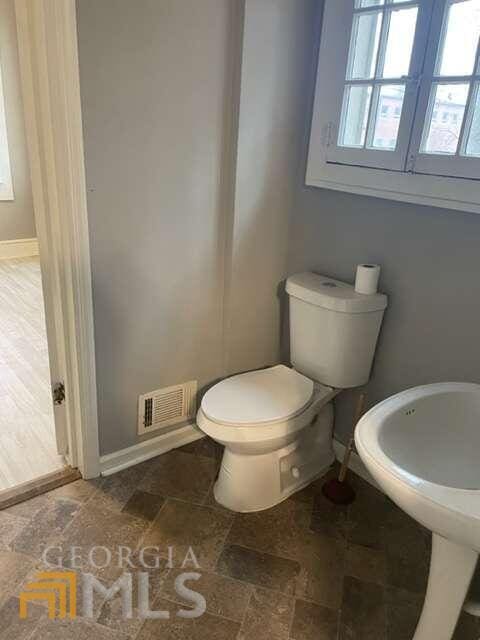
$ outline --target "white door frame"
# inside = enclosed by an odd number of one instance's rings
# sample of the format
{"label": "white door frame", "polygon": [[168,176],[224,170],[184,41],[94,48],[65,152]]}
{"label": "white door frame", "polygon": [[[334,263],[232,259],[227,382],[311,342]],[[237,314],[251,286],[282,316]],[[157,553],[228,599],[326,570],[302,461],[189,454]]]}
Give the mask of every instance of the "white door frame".
{"label": "white door frame", "polygon": [[65,402],[54,410],[59,448],[71,466],[77,467],[85,478],[96,477],[100,472],[99,456],[92,291],[79,78],[75,0],[15,0],[21,76],[28,150],[30,162],[35,215],[42,268],[52,382],[64,382],[66,394]]}

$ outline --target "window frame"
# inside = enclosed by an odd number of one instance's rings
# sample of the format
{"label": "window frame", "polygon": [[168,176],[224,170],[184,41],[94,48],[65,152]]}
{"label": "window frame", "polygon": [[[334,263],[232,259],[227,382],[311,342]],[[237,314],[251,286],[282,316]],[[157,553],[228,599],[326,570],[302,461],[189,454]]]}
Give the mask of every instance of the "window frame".
{"label": "window frame", "polygon": [[[432,31],[439,34],[438,38],[430,40],[426,53],[425,64],[420,85],[417,110],[418,115],[414,124],[411,145],[412,150],[416,150],[411,169],[416,173],[464,179],[480,180],[480,158],[461,156],[459,152],[468,116],[467,112],[474,89],[475,84],[480,83],[480,41],[477,45],[473,74],[466,76],[440,76],[435,73],[436,64],[444,29],[445,10],[449,0],[443,0],[435,5],[432,17]],[[460,138],[456,154],[452,155],[427,154],[421,151],[424,127],[428,112],[432,107],[430,97],[433,84],[447,84],[466,83],[470,83],[470,89],[460,134]],[[448,122],[448,116],[444,122]]]}
{"label": "window frame", "polygon": [[[325,0],[322,35],[320,45],[306,176],[307,185],[396,200],[480,213],[480,183],[476,180],[453,177],[451,173],[439,175],[424,170],[424,154],[411,154],[412,145],[420,142],[424,123],[417,118],[408,137],[406,163],[401,170],[386,165],[379,167],[378,155],[397,153],[390,151],[373,151],[376,155],[375,166],[370,166],[360,156],[357,164],[337,162],[332,151],[332,140],[336,141],[337,129],[335,122],[339,114],[338,95],[340,90],[342,97],[354,9],[354,0]],[[410,70],[409,89],[418,93],[415,109],[427,108],[424,103],[420,104],[422,98],[428,102],[430,94],[429,75],[422,76],[432,58],[435,60],[441,33],[423,54],[422,66],[417,73],[418,62],[413,62]],[[417,29],[425,29],[435,20],[443,20],[447,0],[421,0],[422,13],[417,17]],[[411,6],[416,2],[405,2],[397,6]],[[476,162],[474,158],[466,158],[467,163]],[[332,46],[336,52],[335,58],[331,56]],[[420,54],[414,50],[413,57]]]}
{"label": "window frame", "polygon": [[[335,22],[330,18],[330,34],[324,34],[329,41],[328,48],[334,47],[337,55],[334,63],[330,55],[329,64],[335,64],[335,84],[329,86],[332,93],[332,103],[329,117],[334,126],[331,130],[328,142],[327,162],[352,165],[398,171],[402,171],[405,167],[417,98],[418,88],[418,80],[422,68],[432,7],[432,0],[411,0],[397,4],[387,4],[383,6],[354,9],[354,0],[339,0],[335,7]],[[405,86],[405,90],[396,147],[393,151],[380,149],[343,147],[337,144],[338,132],[343,124],[336,124],[337,114],[342,113],[345,87],[360,86],[373,85],[368,116],[374,118],[376,109],[373,105],[377,87],[397,85]],[[407,75],[400,78],[379,78],[378,72],[384,58],[387,42],[389,21],[384,18],[395,11],[402,11],[413,7],[418,7],[417,21],[409,71]],[[353,23],[355,16],[373,14],[383,12],[384,24],[380,40],[374,77],[370,79],[348,79],[345,71],[348,67],[349,50],[353,32]],[[346,29],[341,30],[340,23],[346,24]]]}

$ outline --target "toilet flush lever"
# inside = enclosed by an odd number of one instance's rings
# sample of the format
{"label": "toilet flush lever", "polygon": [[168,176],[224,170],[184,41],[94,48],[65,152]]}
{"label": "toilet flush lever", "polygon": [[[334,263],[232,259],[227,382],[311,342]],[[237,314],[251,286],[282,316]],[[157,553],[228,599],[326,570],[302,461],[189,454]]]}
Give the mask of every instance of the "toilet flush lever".
{"label": "toilet flush lever", "polygon": [[299,479],[301,474],[300,473],[300,469],[297,467],[295,466],[291,468],[291,474],[295,479]]}

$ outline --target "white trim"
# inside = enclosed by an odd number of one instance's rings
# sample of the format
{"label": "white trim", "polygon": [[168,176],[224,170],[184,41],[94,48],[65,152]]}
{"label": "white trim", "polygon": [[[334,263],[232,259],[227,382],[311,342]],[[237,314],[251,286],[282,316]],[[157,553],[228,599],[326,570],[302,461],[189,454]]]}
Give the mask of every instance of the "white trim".
{"label": "white trim", "polygon": [[12,177],[10,155],[10,149],[8,139],[8,132],[6,119],[5,96],[3,86],[3,69],[0,69],[0,176],[0,201],[14,201],[14,195]]}
{"label": "white trim", "polygon": [[[108,476],[135,465],[205,437],[204,433],[197,427],[196,423],[191,423],[168,433],[160,435],[115,452],[100,457],[100,472],[102,476]],[[379,486],[366,468],[359,455],[354,451],[350,458],[349,469],[381,491]],[[336,459],[341,462],[345,453],[346,448],[344,444],[334,438],[333,447]]]}
{"label": "white trim", "polygon": [[102,476],[107,476],[150,459],[157,456],[205,437],[205,434],[199,430],[195,423],[191,423],[187,425],[175,430],[136,444],[127,448],[100,457],[100,468]]}
{"label": "white trim", "polygon": [[[382,489],[380,487],[369,472],[360,457],[356,452],[352,452],[349,463],[348,468],[370,484],[383,493]],[[333,443],[334,452],[337,459],[341,464],[345,453],[346,446],[334,438]]]}
{"label": "white trim", "polygon": [[20,239],[0,241],[0,259],[18,258],[38,256],[39,254],[38,240],[35,238],[27,238],[25,239]]}
{"label": "white trim", "polygon": [[[121,450],[100,457],[100,472],[102,476],[108,476],[135,465],[205,437],[204,433],[193,422],[166,434],[163,434]],[[349,469],[381,491],[379,486],[366,468],[359,455],[353,452],[350,458]],[[333,447],[337,461],[341,462],[345,453],[346,446],[334,438]]]}
{"label": "white trim", "polygon": [[[422,176],[411,174],[394,174],[391,188],[381,188],[377,185],[390,179],[390,172],[356,167],[348,167],[357,173],[356,177],[351,183],[347,182],[324,179],[307,174],[305,184],[309,186],[402,202],[428,206],[432,206],[480,214],[480,202],[465,201],[458,199],[452,199],[443,194],[437,196],[419,193],[414,193],[412,187],[421,185],[422,179],[425,187],[428,180],[443,181],[443,187],[441,191],[451,191],[479,190],[479,184],[474,181],[450,178],[440,178],[432,176]],[[417,178],[415,185],[411,184],[409,189],[402,190],[403,186],[401,178],[409,179],[412,183]],[[333,166],[325,165],[325,173]],[[436,185],[432,185],[432,189],[438,190]],[[339,170],[347,168],[337,166]],[[372,175],[366,175],[362,172],[368,172]],[[363,185],[359,183],[364,180]]]}
{"label": "white trim", "polygon": [[59,451],[64,452],[70,465],[78,468],[85,479],[99,475],[99,454],[92,293],[80,94],[75,0],[15,0],[21,78],[36,223],[40,249],[52,381],[64,381],[67,400],[54,410]]}

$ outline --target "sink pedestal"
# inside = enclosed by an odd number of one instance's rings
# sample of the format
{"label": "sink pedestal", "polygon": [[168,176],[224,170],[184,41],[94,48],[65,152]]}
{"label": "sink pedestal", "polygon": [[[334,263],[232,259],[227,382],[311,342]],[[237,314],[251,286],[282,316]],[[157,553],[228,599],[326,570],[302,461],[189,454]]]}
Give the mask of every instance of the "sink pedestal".
{"label": "sink pedestal", "polygon": [[463,607],[477,609],[478,596],[474,576],[480,550],[480,479],[478,457],[480,446],[480,384],[447,382],[421,386],[404,391],[376,405],[359,420],[355,432],[355,442],[359,453],[367,468],[383,490],[396,504],[419,523],[433,532],[433,545],[428,586],[423,611],[413,640],[451,640]]}
{"label": "sink pedestal", "polygon": [[480,562],[479,562],[471,584],[469,593],[466,601],[464,605],[464,610],[471,615],[476,617],[480,617]]}
{"label": "sink pedestal", "polygon": [[432,553],[427,591],[423,609],[413,640],[451,640],[466,598],[475,570],[478,558],[478,553],[471,549],[454,543],[433,532]]}

